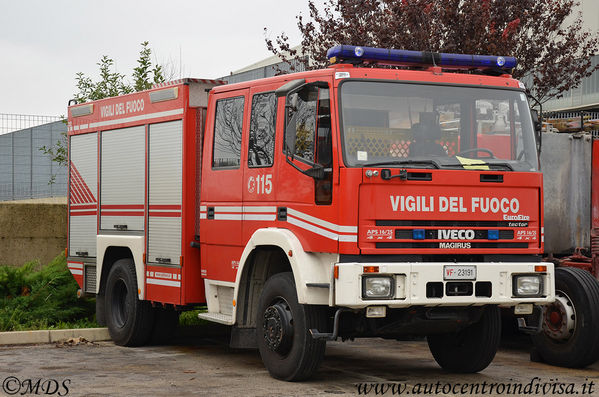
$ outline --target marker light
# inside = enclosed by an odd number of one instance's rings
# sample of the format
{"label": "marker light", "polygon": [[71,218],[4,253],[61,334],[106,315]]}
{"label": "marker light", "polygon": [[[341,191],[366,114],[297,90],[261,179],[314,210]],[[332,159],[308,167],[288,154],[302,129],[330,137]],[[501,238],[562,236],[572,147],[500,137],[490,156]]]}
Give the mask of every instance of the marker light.
{"label": "marker light", "polygon": [[363,268],[363,272],[366,273],[378,273],[379,271],[379,267],[377,266],[364,266]]}
{"label": "marker light", "polygon": [[393,65],[413,66],[416,65],[430,65],[439,66],[447,68],[468,69],[499,69],[508,71],[517,65],[517,59],[513,57],[509,57],[488,55],[478,55],[458,54],[389,49],[343,45],[338,45],[331,48],[327,51],[327,56],[331,63],[337,63],[345,61],[355,61]]}
{"label": "marker light", "polygon": [[93,114],[94,110],[94,105],[92,104],[89,104],[85,105],[79,106],[71,108],[71,116],[74,117],[78,117]]}
{"label": "marker light", "polygon": [[169,88],[155,91],[151,91],[149,94],[151,103],[161,102],[176,99],[178,98],[178,87],[173,87]]}

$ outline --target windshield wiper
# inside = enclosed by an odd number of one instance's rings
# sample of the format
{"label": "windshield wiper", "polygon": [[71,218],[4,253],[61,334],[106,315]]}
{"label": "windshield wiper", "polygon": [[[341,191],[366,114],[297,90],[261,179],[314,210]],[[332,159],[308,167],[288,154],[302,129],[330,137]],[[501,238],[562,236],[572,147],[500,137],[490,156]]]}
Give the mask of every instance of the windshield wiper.
{"label": "windshield wiper", "polygon": [[489,170],[500,169],[506,169],[512,171],[515,169],[509,163],[503,162],[490,162],[476,159],[482,161],[477,163],[467,164],[460,164],[462,163],[454,164],[444,164],[443,167],[454,167],[466,169],[476,170],[478,166],[488,166]]}
{"label": "windshield wiper", "polygon": [[407,165],[427,165],[432,166],[437,169],[441,168],[440,167],[439,163],[430,159],[425,160],[391,160],[378,162],[374,162],[366,163],[362,164],[362,167],[384,166],[389,165],[400,165],[398,166]]}

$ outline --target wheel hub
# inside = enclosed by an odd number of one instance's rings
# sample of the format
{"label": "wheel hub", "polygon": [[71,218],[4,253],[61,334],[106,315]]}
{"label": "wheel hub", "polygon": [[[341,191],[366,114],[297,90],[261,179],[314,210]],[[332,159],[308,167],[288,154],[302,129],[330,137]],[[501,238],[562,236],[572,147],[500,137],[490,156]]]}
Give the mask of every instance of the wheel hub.
{"label": "wheel hub", "polygon": [[555,302],[544,307],[543,318],[543,331],[551,338],[557,340],[566,340],[570,338],[575,331],[576,321],[576,312],[571,300],[563,291],[556,291],[556,298]]}
{"label": "wheel hub", "polygon": [[268,348],[272,351],[276,352],[280,354],[285,354],[289,351],[292,344],[293,336],[293,320],[289,306],[286,301],[279,301],[268,307],[264,312],[263,333],[264,339]]}

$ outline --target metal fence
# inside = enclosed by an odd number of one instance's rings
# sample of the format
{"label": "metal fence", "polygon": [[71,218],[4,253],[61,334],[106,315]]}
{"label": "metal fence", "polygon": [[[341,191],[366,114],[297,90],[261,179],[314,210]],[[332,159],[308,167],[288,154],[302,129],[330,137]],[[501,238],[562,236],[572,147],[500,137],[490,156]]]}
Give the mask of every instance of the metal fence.
{"label": "metal fence", "polygon": [[6,114],[0,113],[0,135],[11,132],[25,129],[40,125],[49,123],[61,120],[61,117],[57,116],[26,115],[20,114]]}
{"label": "metal fence", "polygon": [[551,132],[580,132],[584,131],[589,132],[593,131],[594,135],[599,129],[599,112],[577,111],[551,111],[543,113],[544,130],[547,130]]}
{"label": "metal fence", "polygon": [[[63,133],[66,132],[66,124],[61,120],[2,134],[0,136],[0,201],[25,199],[30,198],[58,197],[67,195],[67,168],[52,161],[50,155],[44,153],[40,150],[43,146],[52,147],[60,140],[64,139]],[[27,122],[34,122],[34,115]],[[58,116],[53,119],[60,119]]]}

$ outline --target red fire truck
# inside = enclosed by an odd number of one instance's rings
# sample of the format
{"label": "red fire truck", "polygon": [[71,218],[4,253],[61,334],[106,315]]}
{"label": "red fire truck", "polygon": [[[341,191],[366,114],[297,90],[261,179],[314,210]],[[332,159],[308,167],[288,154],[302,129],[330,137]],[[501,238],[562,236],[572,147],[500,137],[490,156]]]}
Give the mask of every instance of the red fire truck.
{"label": "red fire truck", "polygon": [[185,79],[155,86],[150,90],[69,107],[69,146],[70,168],[68,265],[84,293],[97,295],[99,321],[105,321],[116,344],[131,346],[142,345],[165,334],[176,322],[178,311],[205,303],[201,318],[232,326],[231,345],[238,347],[257,347],[270,374],[278,379],[301,380],[313,374],[323,357],[327,340],[378,337],[398,339],[426,335],[433,357],[445,370],[475,373],[487,367],[496,353],[500,336],[500,306],[512,308],[522,319],[523,330],[536,328],[529,318],[555,299],[553,263],[543,261],[543,186],[537,150],[540,128],[529,106],[523,85],[509,75],[517,60],[510,57],[444,54],[338,45],[329,50],[330,68],[226,85],[219,81]]}

